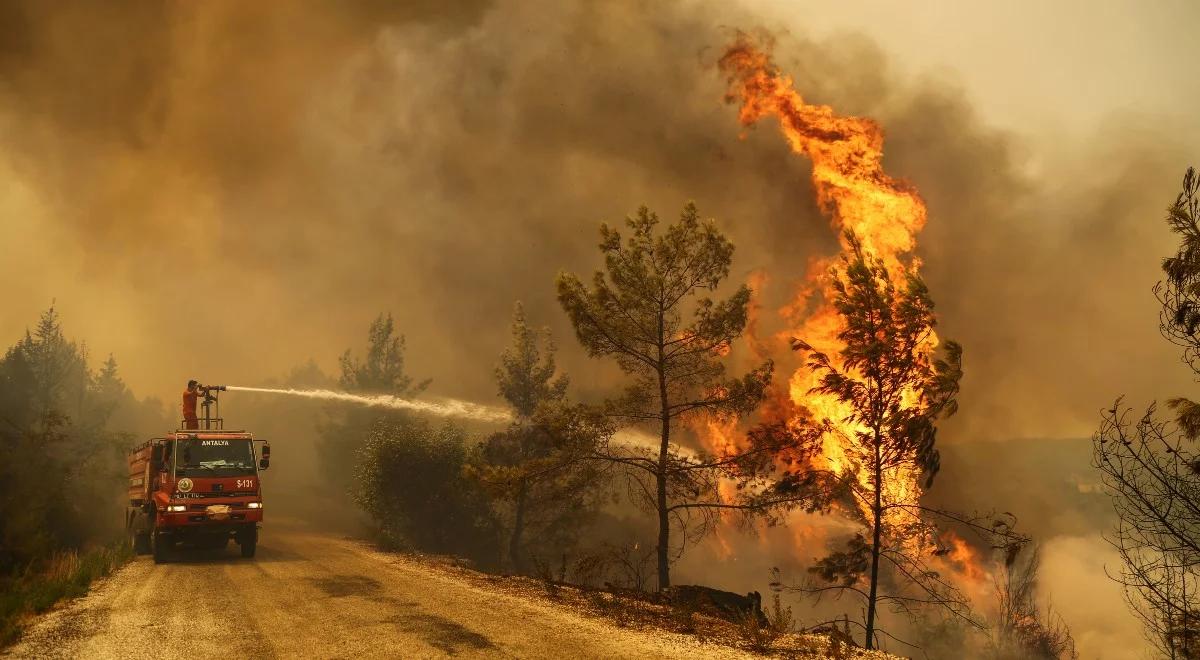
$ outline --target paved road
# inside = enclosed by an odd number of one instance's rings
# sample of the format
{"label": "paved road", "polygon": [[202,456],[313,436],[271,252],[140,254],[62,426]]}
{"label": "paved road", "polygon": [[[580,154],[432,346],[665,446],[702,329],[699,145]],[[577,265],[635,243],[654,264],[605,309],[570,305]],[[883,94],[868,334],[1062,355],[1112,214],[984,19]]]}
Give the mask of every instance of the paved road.
{"label": "paved road", "polygon": [[318,533],[298,524],[269,523],[263,531],[255,560],[240,559],[235,544],[224,552],[185,556],[175,563],[157,565],[143,556],[98,585],[90,594],[46,615],[28,630],[20,643],[3,654],[18,657],[52,657],[113,658],[123,657],[256,658],[285,657],[352,658],[514,657],[521,658],[598,657],[610,658],[743,657],[738,653],[698,644],[685,636],[628,630],[546,604],[492,591],[402,557],[378,552],[358,542]]}

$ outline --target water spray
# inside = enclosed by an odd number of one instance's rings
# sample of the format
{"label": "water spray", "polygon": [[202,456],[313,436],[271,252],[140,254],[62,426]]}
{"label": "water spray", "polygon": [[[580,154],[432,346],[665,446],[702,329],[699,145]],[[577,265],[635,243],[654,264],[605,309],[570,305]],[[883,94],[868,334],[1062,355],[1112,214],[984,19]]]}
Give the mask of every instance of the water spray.
{"label": "water spray", "polygon": [[393,395],[362,395],[323,389],[291,389],[232,386],[222,388],[228,391],[239,391],[272,394],[280,394],[320,400],[345,402],[368,406],[427,413],[445,417],[457,417],[488,422],[507,422],[512,420],[511,414],[505,409],[454,399],[447,399],[437,402],[406,399]]}

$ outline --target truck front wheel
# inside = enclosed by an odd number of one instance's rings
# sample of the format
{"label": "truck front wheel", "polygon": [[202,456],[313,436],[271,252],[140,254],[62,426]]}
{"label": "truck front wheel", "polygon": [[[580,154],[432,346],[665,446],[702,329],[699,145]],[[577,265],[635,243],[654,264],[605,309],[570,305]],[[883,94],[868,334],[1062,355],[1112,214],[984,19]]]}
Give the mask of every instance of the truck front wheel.
{"label": "truck front wheel", "polygon": [[160,564],[167,561],[168,542],[164,535],[157,529],[157,524],[153,524],[149,537],[152,555],[155,563]]}
{"label": "truck front wheel", "polygon": [[240,546],[241,556],[244,558],[251,558],[255,556],[258,535],[256,527],[239,533],[237,539]]}

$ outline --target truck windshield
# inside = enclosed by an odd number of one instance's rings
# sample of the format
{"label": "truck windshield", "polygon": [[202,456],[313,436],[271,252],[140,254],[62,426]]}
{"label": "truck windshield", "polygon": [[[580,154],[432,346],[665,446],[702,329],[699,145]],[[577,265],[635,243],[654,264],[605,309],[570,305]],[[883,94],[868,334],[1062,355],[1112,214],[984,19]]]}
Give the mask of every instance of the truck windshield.
{"label": "truck windshield", "polygon": [[177,442],[176,455],[176,476],[202,476],[223,477],[249,475],[255,474],[254,456],[251,441],[243,439],[182,439]]}

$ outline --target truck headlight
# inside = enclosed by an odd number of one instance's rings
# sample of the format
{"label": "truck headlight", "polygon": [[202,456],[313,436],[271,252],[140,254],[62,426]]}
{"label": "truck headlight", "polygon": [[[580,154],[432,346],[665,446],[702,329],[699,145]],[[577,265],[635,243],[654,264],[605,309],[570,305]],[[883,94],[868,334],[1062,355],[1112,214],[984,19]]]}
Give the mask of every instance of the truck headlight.
{"label": "truck headlight", "polygon": [[247,504],[247,507],[251,509],[261,509],[262,507],[262,503],[260,502],[251,502]]}
{"label": "truck headlight", "polygon": [[186,505],[170,505],[166,508],[168,512],[184,512],[188,509]]}

